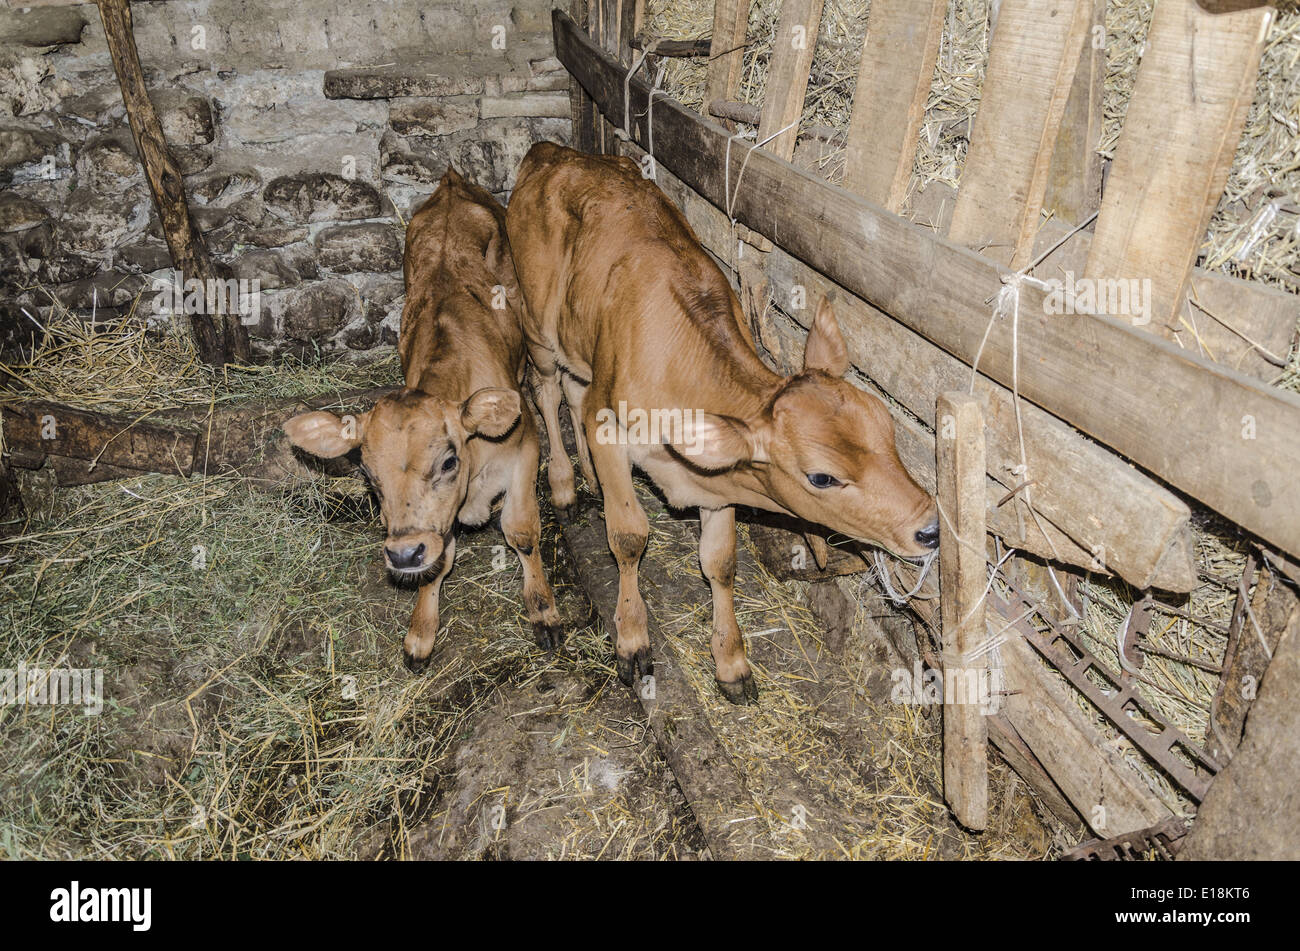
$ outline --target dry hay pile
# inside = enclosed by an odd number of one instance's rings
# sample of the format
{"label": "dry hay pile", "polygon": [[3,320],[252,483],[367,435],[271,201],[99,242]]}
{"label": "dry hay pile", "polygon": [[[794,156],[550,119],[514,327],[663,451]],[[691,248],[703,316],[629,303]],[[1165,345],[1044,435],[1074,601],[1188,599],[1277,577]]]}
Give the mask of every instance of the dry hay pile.
{"label": "dry hay pile", "polygon": [[[413,592],[393,590],[380,566],[378,516],[361,481],[321,477],[266,492],[234,474],[186,480],[160,474],[55,491],[48,472],[22,473],[26,518],[0,541],[0,668],[101,669],[105,708],[97,717],[71,706],[0,705],[0,858],[349,858],[495,855],[656,858],[695,855],[702,847],[697,828],[644,725],[609,716],[632,703],[613,674],[610,649],[579,589],[561,576],[553,580],[570,639],[564,653],[538,651],[519,599],[519,566],[495,528],[465,536],[443,591],[443,642],[455,646],[421,677],[410,676],[399,660]],[[46,320],[44,341],[29,363],[11,367],[3,400],[34,396],[142,416],[168,405],[327,392],[395,381],[396,362],[232,368],[219,377],[195,361],[187,334],[147,331],[129,319],[90,327],[62,309]],[[511,745],[494,738],[521,733],[542,738],[552,773],[519,774]],[[488,821],[498,805],[510,819],[507,832]],[[480,790],[472,782],[484,776],[505,777]]]}

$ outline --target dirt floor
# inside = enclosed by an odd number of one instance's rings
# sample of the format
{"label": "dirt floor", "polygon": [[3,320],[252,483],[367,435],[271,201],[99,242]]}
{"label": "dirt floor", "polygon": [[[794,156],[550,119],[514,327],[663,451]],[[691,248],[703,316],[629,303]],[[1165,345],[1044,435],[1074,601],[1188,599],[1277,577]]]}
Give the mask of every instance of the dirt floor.
{"label": "dirt floor", "polygon": [[[249,472],[186,480],[160,474],[63,489],[46,470],[19,474],[27,513],[0,537],[0,667],[95,668],[104,671],[105,709],[96,717],[70,706],[0,705],[0,858],[529,858],[683,859],[721,854],[757,857],[1049,858],[1073,844],[1002,764],[993,765],[992,827],[978,836],[954,825],[940,797],[940,730],[937,711],[889,702],[889,660],[876,645],[831,651],[805,602],[806,584],[776,581],[759,564],[742,527],[737,605],[763,691],[757,707],[733,708],[715,691],[708,648],[710,599],[696,560],[693,518],[667,513],[642,486],[653,520],[642,585],[658,628],[656,647],[666,697],[676,668],[675,708],[647,706],[617,680],[601,601],[609,595],[578,562],[612,566],[597,508],[589,499],[564,530],[548,511],[542,547],[569,636],[560,652],[537,649],[519,602],[520,568],[495,526],[463,534],[442,597],[444,629],[432,663],[417,677],[402,667],[400,646],[415,595],[390,583],[382,566],[377,508],[359,478],[320,476],[265,490]],[[290,384],[274,367],[240,389],[241,399],[315,387],[332,377],[327,365]],[[679,778],[683,743],[696,736],[715,744],[710,797],[699,793],[700,770]],[[357,382],[355,367],[337,369],[336,381]]]}

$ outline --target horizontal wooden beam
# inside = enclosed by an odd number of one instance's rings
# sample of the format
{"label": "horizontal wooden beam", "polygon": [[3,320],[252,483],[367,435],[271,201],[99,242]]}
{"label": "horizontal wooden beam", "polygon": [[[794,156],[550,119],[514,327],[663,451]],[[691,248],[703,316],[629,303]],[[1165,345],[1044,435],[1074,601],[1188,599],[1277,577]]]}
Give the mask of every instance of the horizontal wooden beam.
{"label": "horizontal wooden beam", "polygon": [[[1047,289],[1022,281],[1018,297],[1018,383],[1021,394],[1269,542],[1294,555],[1300,551],[1300,398],[1206,361],[1115,318],[1050,314]],[[980,370],[1004,386],[1013,384],[1013,350],[1010,313],[991,321],[991,303],[1003,288],[1007,269],[761,150],[728,143],[727,130],[668,99],[657,100],[653,112],[656,159],[717,206],[730,209],[732,216],[968,364],[981,352]],[[553,12],[557,55],[614,125],[622,125],[625,69],[599,50],[562,10]],[[630,87],[633,139],[645,147],[647,83],[634,78]]]}
{"label": "horizontal wooden beam", "polygon": [[[708,104],[708,113],[717,118],[758,126],[760,121],[760,108],[754,104],[735,101],[716,100]],[[818,124],[801,128],[798,133],[830,143],[844,138],[843,133],[824,125]]]}
{"label": "horizontal wooden beam", "polygon": [[705,57],[710,56],[711,38],[707,37],[691,40],[648,40],[642,37],[636,37],[631,44],[632,48],[639,51],[645,49],[653,44],[652,55],[674,58],[686,58]]}
{"label": "horizontal wooden beam", "polygon": [[191,430],[182,430],[124,416],[113,416],[82,410],[51,402],[33,400],[1,406],[7,447],[35,454],[68,457],[106,466],[137,470],[167,472],[187,477],[193,472],[197,451],[197,434]]}

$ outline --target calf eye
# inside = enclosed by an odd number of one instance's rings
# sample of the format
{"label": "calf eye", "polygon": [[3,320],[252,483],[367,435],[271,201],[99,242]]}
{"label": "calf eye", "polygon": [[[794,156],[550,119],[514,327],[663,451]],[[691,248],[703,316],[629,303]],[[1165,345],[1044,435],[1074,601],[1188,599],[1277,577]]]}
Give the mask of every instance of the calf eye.
{"label": "calf eye", "polygon": [[826,473],[808,473],[807,477],[810,484],[817,488],[822,489],[842,485],[841,481]]}
{"label": "calf eye", "polygon": [[454,454],[445,460],[441,468],[443,472],[449,472],[455,469],[458,463],[458,459]]}

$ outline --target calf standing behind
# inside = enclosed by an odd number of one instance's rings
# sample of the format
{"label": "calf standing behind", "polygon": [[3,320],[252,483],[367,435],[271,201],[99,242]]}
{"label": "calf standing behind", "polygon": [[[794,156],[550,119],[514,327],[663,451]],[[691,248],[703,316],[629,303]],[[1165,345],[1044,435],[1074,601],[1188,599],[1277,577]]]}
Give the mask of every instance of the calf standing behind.
{"label": "calf standing behind", "polygon": [[413,216],[407,230],[404,266],[406,292],[399,346],[406,387],[381,399],[367,414],[341,418],[327,412],[310,412],[292,418],[283,426],[293,444],[315,455],[331,459],[361,447],[361,469],[377,494],[386,528],[385,559],[392,576],[418,583],[418,597],[403,650],[407,665],[417,671],[428,661],[439,625],[439,588],[453,566],[456,522],[478,526],[489,520],[494,500],[505,493],[500,527],[523,566],[524,603],[539,646],[558,646],[562,633],[552,591],[544,575],[539,552],[540,520],[535,490],[540,452],[536,423],[523,408],[520,390],[525,354],[518,310],[518,290],[504,224],[504,211],[489,194],[449,168],[432,197]]}
{"label": "calf standing behind", "polygon": [[603,493],[608,540],[620,570],[616,649],[619,673],[626,683],[651,669],[645,605],[637,585],[637,565],[647,540],[648,522],[633,490],[632,464],[647,472],[674,507],[700,507],[700,562],[713,596],[713,650],[719,687],[733,703],[757,697],[733,607],[736,503],[793,515],[903,556],[925,556],[939,544],[936,506],[904,469],[895,450],[892,419],[883,403],[840,378],[848,368],[846,349],[830,305],[822,300],[807,342],[804,371],[788,379],[771,371],[757,356],[734,291],[676,209],[628,158],[591,156],[545,142],[532,147],[522,164],[506,218],[521,289],[529,352],[540,376],[537,395],[551,444],[549,478],[554,503],[564,509],[576,499],[571,465],[560,441],[557,417],[562,388],[573,418],[583,476]]}

